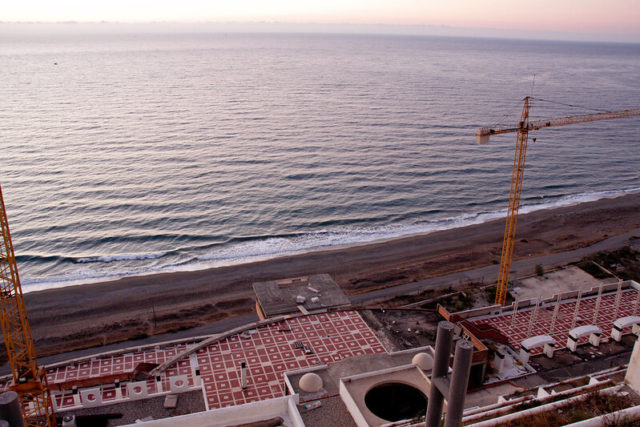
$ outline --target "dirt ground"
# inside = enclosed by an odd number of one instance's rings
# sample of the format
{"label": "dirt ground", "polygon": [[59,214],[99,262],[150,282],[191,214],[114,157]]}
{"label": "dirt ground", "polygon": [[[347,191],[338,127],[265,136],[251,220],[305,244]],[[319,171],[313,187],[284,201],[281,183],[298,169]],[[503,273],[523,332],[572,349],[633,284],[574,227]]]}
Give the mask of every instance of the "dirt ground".
{"label": "dirt ground", "polygon": [[403,310],[384,309],[380,310],[372,310],[364,318],[377,333],[378,337],[384,340],[387,347],[395,351],[429,345],[435,345],[435,338],[437,327],[437,323],[442,319],[433,311]]}
{"label": "dirt ground", "polygon": [[555,294],[581,289],[585,291],[603,284],[615,282],[615,279],[598,279],[590,275],[583,270],[575,266],[569,266],[565,268],[520,280],[518,280],[516,285],[511,292],[516,299],[531,299],[539,297],[550,297]]}

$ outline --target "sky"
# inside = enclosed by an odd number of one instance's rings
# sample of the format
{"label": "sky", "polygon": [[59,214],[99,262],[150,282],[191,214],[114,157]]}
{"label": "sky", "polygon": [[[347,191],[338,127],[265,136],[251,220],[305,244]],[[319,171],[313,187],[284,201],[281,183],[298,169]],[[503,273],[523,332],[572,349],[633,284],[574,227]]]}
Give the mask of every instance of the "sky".
{"label": "sky", "polygon": [[129,23],[142,22],[162,22],[267,23],[355,25],[417,28],[421,27],[440,28],[445,32],[477,30],[481,36],[484,31],[518,35],[536,34],[541,38],[548,38],[640,42],[640,0],[393,0],[144,0],[22,0],[4,2],[0,7],[0,20],[4,22],[98,22],[103,21]]}

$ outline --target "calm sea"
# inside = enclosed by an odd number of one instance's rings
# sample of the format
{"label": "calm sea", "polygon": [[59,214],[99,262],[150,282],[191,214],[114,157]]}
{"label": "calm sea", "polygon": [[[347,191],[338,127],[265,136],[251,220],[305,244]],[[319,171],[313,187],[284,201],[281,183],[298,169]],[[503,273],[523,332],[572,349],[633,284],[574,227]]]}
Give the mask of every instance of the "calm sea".
{"label": "calm sea", "polygon": [[[0,36],[0,177],[25,291],[137,274],[205,268],[462,226],[504,216],[508,195],[515,134],[495,137],[489,146],[474,145],[475,129],[486,125],[514,125],[519,119],[524,95],[561,103],[534,100],[533,119],[591,112],[583,107],[606,110],[640,107],[640,45],[600,44],[364,35],[159,34],[34,36]],[[592,123],[539,131],[529,149],[522,211],[597,199],[640,190],[640,121],[636,118]]]}

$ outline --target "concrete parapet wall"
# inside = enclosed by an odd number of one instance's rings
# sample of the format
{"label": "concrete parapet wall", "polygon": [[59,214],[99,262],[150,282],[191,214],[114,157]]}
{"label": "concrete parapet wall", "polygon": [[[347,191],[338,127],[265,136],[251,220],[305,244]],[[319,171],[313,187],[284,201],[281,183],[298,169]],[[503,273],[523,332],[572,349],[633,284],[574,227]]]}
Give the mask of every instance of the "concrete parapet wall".
{"label": "concrete parapet wall", "polygon": [[[155,420],[153,422],[153,427],[174,427],[177,425],[219,427],[233,425],[243,425],[280,417],[283,421],[283,425],[294,427],[304,427],[304,423],[297,408],[298,399],[297,395],[293,396],[287,396],[218,409],[194,413],[176,417],[172,417]],[[129,427],[139,426],[141,424],[130,424]]]}
{"label": "concrete parapet wall", "polygon": [[339,393],[342,400],[351,416],[352,416],[353,420],[358,427],[369,427],[369,425],[361,411],[359,410],[358,406],[351,395],[348,391],[342,379],[339,384]]}
{"label": "concrete parapet wall", "polygon": [[[64,405],[64,412],[74,410],[99,406],[104,406],[121,403],[133,400],[143,400],[149,398],[190,391],[201,390],[201,385],[189,385],[187,376],[185,374],[183,378],[175,377],[184,380],[183,384],[179,385],[171,382],[171,390],[165,390],[161,387],[149,389],[149,383],[146,381],[118,383],[118,385],[110,384],[97,387],[90,387],[78,389],[76,394],[70,390],[52,391],[52,399],[55,403],[56,398],[63,398],[73,395],[74,399],[73,406]],[[126,389],[126,396],[124,396],[123,389]]]}
{"label": "concrete parapet wall", "polygon": [[483,307],[479,308],[471,309],[455,313],[455,315],[459,316],[464,319],[471,317],[481,316],[490,314],[503,307],[499,305],[493,305],[491,306]]}
{"label": "concrete parapet wall", "polygon": [[[513,412],[517,406],[523,403],[521,400],[507,401],[507,404],[485,412],[479,411],[464,417],[463,421],[465,426],[485,427],[502,425],[510,422],[516,425],[518,421],[534,414],[549,411],[553,411],[560,407],[572,404],[574,402],[586,399],[591,392],[595,392],[603,394],[611,394],[620,390],[621,385],[613,386],[610,380],[605,382],[577,387],[572,389],[553,394],[543,393],[548,395],[544,397],[538,398],[537,394],[529,400],[536,401],[539,405],[529,409]],[[561,399],[561,397],[566,397],[566,399]]]}

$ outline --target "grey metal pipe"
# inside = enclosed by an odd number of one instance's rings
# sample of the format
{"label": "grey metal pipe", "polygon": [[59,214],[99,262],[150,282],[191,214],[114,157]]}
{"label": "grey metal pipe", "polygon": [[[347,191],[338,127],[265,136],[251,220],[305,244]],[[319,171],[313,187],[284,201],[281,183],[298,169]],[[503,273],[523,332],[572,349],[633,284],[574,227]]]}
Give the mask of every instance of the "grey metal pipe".
{"label": "grey metal pipe", "polygon": [[246,389],[247,387],[247,370],[246,363],[247,362],[243,361],[241,363],[241,385],[242,389]]}
{"label": "grey metal pipe", "polygon": [[426,420],[426,427],[432,427],[439,426],[442,415],[444,399],[444,395],[434,383],[434,379],[447,375],[448,371],[453,336],[454,324],[447,321],[440,321],[438,325],[435,350],[435,354],[431,377],[432,379],[427,406]]}
{"label": "grey metal pipe", "polygon": [[457,427],[461,426],[463,417],[464,403],[468,385],[474,346],[470,341],[462,340],[458,340],[455,353],[449,393],[447,401],[448,404],[444,427]]}
{"label": "grey metal pipe", "polygon": [[0,419],[8,421],[10,426],[14,427],[24,427],[25,424],[20,401],[16,392],[12,391],[8,391],[0,394]]}

